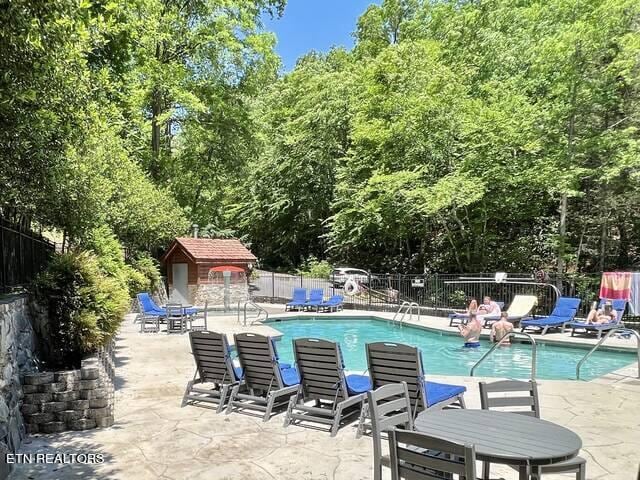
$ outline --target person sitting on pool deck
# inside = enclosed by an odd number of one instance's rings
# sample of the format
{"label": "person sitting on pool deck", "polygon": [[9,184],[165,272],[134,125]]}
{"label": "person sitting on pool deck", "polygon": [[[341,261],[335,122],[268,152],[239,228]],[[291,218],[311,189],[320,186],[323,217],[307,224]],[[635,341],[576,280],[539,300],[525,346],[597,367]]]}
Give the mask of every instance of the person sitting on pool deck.
{"label": "person sitting on pool deck", "polygon": [[[500,320],[492,324],[490,338],[492,342],[499,342],[504,336],[513,331],[513,325],[508,319],[508,312],[502,312],[501,315]],[[510,339],[507,339],[502,343],[507,345],[510,344]]]}
{"label": "person sitting on pool deck", "polygon": [[478,303],[476,299],[474,298],[472,298],[466,310],[466,312],[467,314],[476,313],[478,309]]}
{"label": "person sitting on pool deck", "polygon": [[485,316],[498,317],[501,315],[501,309],[499,305],[494,301],[492,301],[490,296],[486,296],[483,298],[483,302],[479,307],[477,311],[479,323],[483,324],[485,320]]}
{"label": "person sitting on pool deck", "polygon": [[469,313],[469,319],[466,325],[460,325],[458,326],[460,334],[465,338],[464,348],[475,348],[480,346],[480,342],[479,342],[482,326],[477,317],[475,313]]}
{"label": "person sitting on pool deck", "polygon": [[491,296],[485,296],[483,299],[483,303],[479,307],[477,313],[484,315],[499,316],[501,313],[501,309],[499,305],[495,301],[491,300]]}
{"label": "person sitting on pool deck", "polygon": [[617,319],[617,312],[613,308],[611,301],[606,301],[602,309],[596,309],[595,305],[589,313],[587,319],[587,323],[596,324],[602,324],[612,322]]}

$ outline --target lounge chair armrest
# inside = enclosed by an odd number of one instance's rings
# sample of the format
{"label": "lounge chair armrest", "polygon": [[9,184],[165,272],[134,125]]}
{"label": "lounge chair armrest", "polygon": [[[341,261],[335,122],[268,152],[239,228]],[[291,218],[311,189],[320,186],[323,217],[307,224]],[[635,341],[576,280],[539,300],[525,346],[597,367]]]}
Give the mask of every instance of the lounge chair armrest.
{"label": "lounge chair armrest", "polygon": [[298,389],[299,389],[299,385],[291,385],[293,386],[284,387],[284,388],[277,391],[277,395],[276,396],[278,397],[286,395],[290,395],[296,393],[297,393]]}
{"label": "lounge chair armrest", "polygon": [[363,402],[366,400],[366,393],[361,393],[363,394],[358,394],[354,396],[349,397],[348,399],[341,402],[340,403],[343,407],[347,407],[358,403]]}

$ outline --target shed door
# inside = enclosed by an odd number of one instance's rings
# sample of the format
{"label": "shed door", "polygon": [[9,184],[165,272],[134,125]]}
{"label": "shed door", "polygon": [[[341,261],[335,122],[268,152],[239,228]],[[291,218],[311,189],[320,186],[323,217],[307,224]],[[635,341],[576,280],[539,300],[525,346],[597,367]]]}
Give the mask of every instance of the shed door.
{"label": "shed door", "polygon": [[172,290],[170,296],[170,301],[184,304],[188,304],[188,264],[184,263],[172,263]]}

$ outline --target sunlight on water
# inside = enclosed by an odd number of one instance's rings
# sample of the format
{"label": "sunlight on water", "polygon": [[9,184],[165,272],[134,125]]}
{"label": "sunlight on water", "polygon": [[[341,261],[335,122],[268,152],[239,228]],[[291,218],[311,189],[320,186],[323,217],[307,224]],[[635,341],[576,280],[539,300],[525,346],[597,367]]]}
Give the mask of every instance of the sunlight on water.
{"label": "sunlight on water", "polygon": [[[461,337],[442,334],[407,326],[400,326],[383,320],[355,318],[333,318],[329,319],[286,320],[279,322],[268,322],[284,335],[277,345],[280,357],[284,360],[293,362],[292,339],[304,337],[322,338],[340,343],[347,370],[364,371],[366,366],[365,343],[389,341],[418,346],[422,351],[424,368],[427,374],[446,375],[468,375],[471,368],[492,345],[485,340],[478,349],[463,349]],[[515,345],[500,348],[475,371],[477,376],[516,378],[530,378],[531,345]],[[584,349],[538,344],[538,366],[537,377],[543,379],[575,379],[575,369],[578,362],[587,353]],[[632,353],[596,351],[581,369],[581,378],[589,380],[628,365],[636,359]]]}

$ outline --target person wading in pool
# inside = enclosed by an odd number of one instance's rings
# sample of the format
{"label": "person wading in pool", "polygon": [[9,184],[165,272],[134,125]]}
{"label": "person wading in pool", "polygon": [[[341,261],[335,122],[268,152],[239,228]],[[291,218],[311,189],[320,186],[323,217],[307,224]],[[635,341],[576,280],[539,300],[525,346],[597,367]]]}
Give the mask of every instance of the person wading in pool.
{"label": "person wading in pool", "polygon": [[460,325],[458,326],[460,334],[465,338],[464,348],[475,348],[480,346],[479,340],[482,327],[475,313],[470,313],[468,321],[466,325]]}
{"label": "person wading in pool", "polygon": [[[513,331],[513,325],[508,319],[508,312],[502,312],[501,315],[500,320],[496,322],[492,325],[490,337],[492,342],[499,342],[504,336]],[[510,339],[506,339],[501,345],[510,345]]]}

